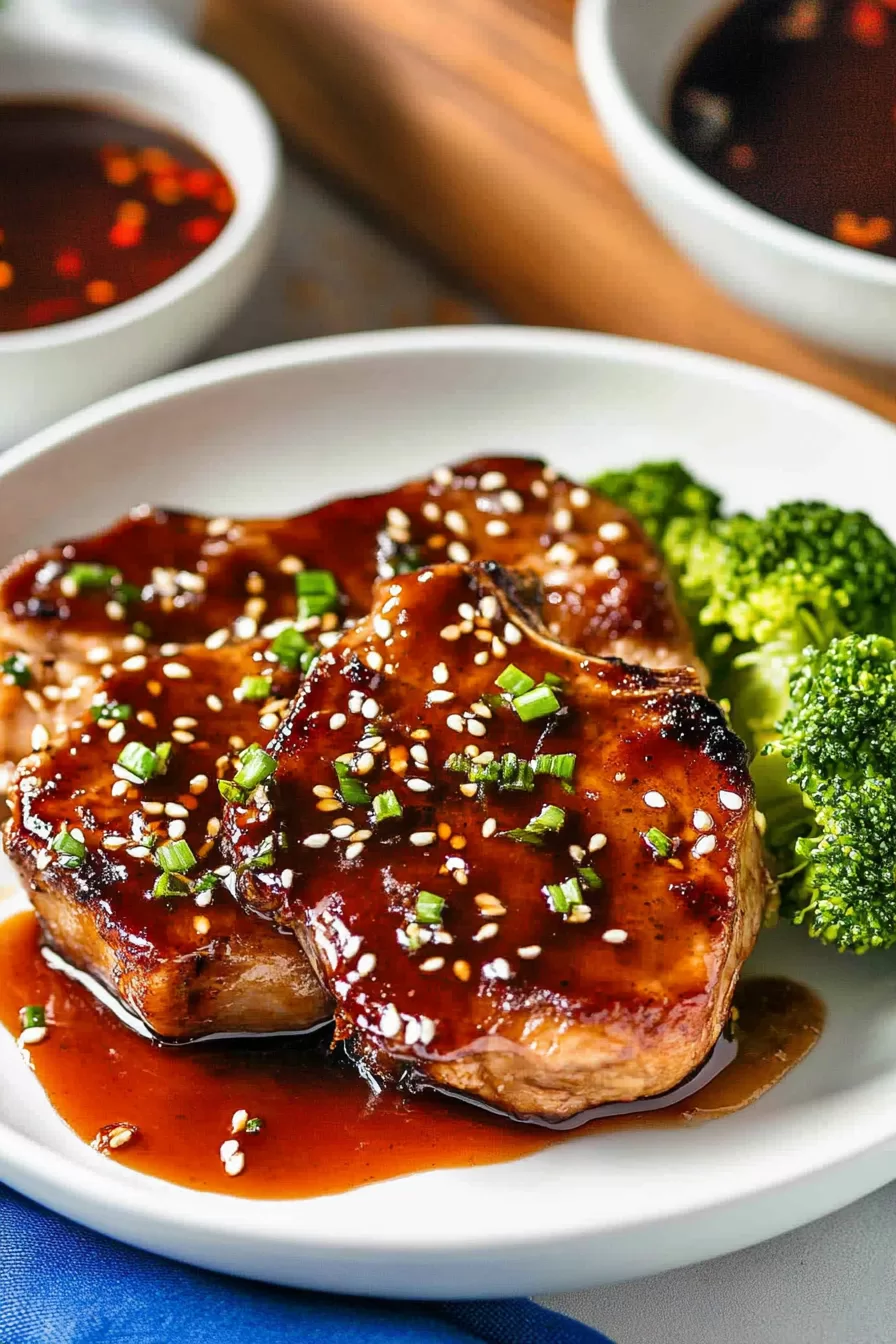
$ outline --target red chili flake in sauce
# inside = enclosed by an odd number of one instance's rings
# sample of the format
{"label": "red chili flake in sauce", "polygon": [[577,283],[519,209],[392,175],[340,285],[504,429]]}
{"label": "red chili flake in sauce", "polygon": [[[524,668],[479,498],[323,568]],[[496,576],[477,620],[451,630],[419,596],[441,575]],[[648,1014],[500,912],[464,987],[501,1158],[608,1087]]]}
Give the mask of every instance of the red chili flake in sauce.
{"label": "red chili flake in sauce", "polygon": [[231,186],[215,163],[182,137],[156,126],[145,125],[98,104],[37,101],[0,101],[0,331],[15,331],[71,320],[136,296],[185,267],[215,240],[235,207]]}

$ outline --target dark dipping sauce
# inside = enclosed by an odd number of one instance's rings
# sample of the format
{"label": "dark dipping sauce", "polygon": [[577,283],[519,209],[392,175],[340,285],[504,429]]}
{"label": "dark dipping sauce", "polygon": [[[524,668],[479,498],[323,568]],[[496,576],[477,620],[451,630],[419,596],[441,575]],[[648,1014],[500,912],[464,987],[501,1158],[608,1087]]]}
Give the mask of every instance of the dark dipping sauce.
{"label": "dark dipping sauce", "polygon": [[0,101],[0,331],[9,332],[46,326],[84,316],[135,297],[184,268],[216,239],[234,209],[232,189],[216,164],[186,140],[164,129],[134,121],[100,105]]}
{"label": "dark dipping sauce", "polygon": [[743,199],[795,225],[848,245],[896,257],[896,7],[891,0],[748,0],[725,13],[706,34],[675,80],[671,104],[673,142],[699,167]]}
{"label": "dark dipping sauce", "polygon": [[[814,1046],[824,1025],[824,1006],[809,989],[783,978],[744,981],[737,994],[737,1057],[695,1094],[664,1109],[594,1119],[572,1132],[515,1123],[446,1097],[385,1092],[376,1097],[340,1056],[329,1051],[326,1032],[314,1038],[162,1047],[132,1032],[83,988],[47,966],[39,951],[37,920],[27,911],[0,924],[0,1022],[14,1035],[21,1031],[20,1010],[25,1004],[46,1006],[47,1037],[29,1050],[34,1071],[59,1115],[88,1143],[117,1124],[137,1127],[134,1139],[109,1153],[111,1160],[189,1188],[255,1198],[301,1198],[342,1192],[372,1182],[420,1171],[486,1165],[522,1157],[578,1135],[626,1128],[684,1126],[739,1111],[781,1080]],[[238,1178],[225,1174],[219,1146],[231,1137],[231,1117],[242,1108],[264,1122],[260,1131],[238,1136],[246,1163]]]}

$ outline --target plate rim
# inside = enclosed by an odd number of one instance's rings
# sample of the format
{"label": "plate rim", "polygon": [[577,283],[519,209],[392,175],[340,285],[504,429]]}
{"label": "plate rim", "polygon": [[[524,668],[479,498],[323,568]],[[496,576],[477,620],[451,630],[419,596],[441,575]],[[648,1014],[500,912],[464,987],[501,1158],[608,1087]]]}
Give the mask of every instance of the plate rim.
{"label": "plate rim", "polygon": [[[308,1200],[254,1200],[175,1187],[180,1197],[173,1202],[168,1183],[139,1173],[133,1186],[120,1181],[103,1159],[76,1161],[0,1121],[0,1176],[11,1186],[64,1212],[76,1205],[80,1219],[109,1227],[108,1215],[133,1217],[134,1240],[153,1223],[220,1237],[222,1217],[239,1216],[244,1236],[259,1245],[286,1247],[296,1252],[333,1251],[371,1265],[402,1252],[414,1259],[437,1252],[453,1258],[483,1247],[514,1252],[549,1242],[554,1246],[675,1222],[779,1191],[861,1156],[896,1136],[896,1068],[891,1076],[866,1081],[829,1100],[828,1114],[844,1122],[788,1146],[786,1170],[782,1175],[780,1158],[764,1165],[761,1172],[733,1169],[724,1189],[698,1189],[662,1214],[639,1213],[628,1219],[617,1210],[611,1222],[601,1220],[597,1209],[570,1222],[571,1209],[560,1233],[535,1220],[523,1227],[504,1227],[497,1246],[494,1232],[468,1227],[462,1235],[432,1226],[404,1230],[382,1226],[374,1245],[368,1235],[354,1240],[350,1227],[314,1228],[311,1218],[289,1228],[265,1226],[264,1212],[273,1204],[300,1207]],[[717,356],[629,338],[557,329],[482,326],[410,329],[319,338],[252,351],[181,370],[116,394],[39,432],[0,457],[0,482],[39,456],[61,450],[84,433],[157,403],[174,401],[195,391],[295,367],[454,352],[586,358],[600,364],[622,364],[684,372],[802,404],[824,405],[827,414],[860,432],[864,428],[892,437],[896,448],[896,429],[884,419],[829,392],[768,371]],[[809,1102],[793,1107],[782,1127],[800,1137],[799,1121]],[[320,1197],[330,1202],[341,1195]]]}

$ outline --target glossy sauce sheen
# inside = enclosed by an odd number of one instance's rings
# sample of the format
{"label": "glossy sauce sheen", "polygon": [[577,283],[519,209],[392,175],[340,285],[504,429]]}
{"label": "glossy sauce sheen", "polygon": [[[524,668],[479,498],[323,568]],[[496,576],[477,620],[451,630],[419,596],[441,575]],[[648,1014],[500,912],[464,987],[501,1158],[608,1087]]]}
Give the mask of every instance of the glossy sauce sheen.
{"label": "glossy sauce sheen", "polygon": [[[419,1171],[490,1164],[521,1157],[570,1138],[569,1134],[513,1124],[447,1099],[386,1093],[373,1099],[364,1082],[327,1052],[325,1040],[311,1047],[295,1042],[161,1048],[134,1034],[81,988],[47,967],[38,951],[36,920],[25,912],[0,925],[0,1021],[11,1033],[19,1032],[19,1007],[45,1003],[50,1028],[46,1041],[30,1050],[34,1071],[58,1113],[88,1143],[104,1125],[122,1121],[139,1127],[136,1139],[109,1159],[190,1188],[255,1198],[298,1198],[337,1193],[378,1180]],[[592,1121],[577,1134],[636,1127],[678,1126],[714,1118],[741,1109],[774,1085],[812,1049],[824,1024],[824,1006],[807,988],[786,980],[753,980],[738,990],[738,1056],[695,1096],[663,1111]],[[217,1150],[230,1135],[230,1117],[241,1107],[265,1120],[262,1132],[240,1138],[247,1164],[238,1179],[226,1176]]]}
{"label": "glossy sauce sheen", "polygon": [[186,140],[168,131],[131,120],[99,105],[4,101],[0,103],[0,331],[8,332],[49,325],[83,316],[141,294],[182,269],[214,241],[234,210],[232,190],[217,165]]}
{"label": "glossy sauce sheen", "polygon": [[728,8],[686,63],[676,81],[671,102],[671,124],[675,143],[700,167],[744,199],[800,227],[850,245],[896,257],[896,11],[881,0],[766,0]]}

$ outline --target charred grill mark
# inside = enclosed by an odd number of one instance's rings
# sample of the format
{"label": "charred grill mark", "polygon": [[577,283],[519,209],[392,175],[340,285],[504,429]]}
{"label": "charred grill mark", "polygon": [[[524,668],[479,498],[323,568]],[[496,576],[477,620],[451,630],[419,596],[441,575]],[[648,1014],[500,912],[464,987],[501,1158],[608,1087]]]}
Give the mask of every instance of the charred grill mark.
{"label": "charred grill mark", "polygon": [[728,726],[721,708],[706,697],[694,694],[683,694],[675,697],[662,711],[662,736],[692,749],[698,750],[729,771],[737,784],[747,791],[751,789],[747,748]]}

